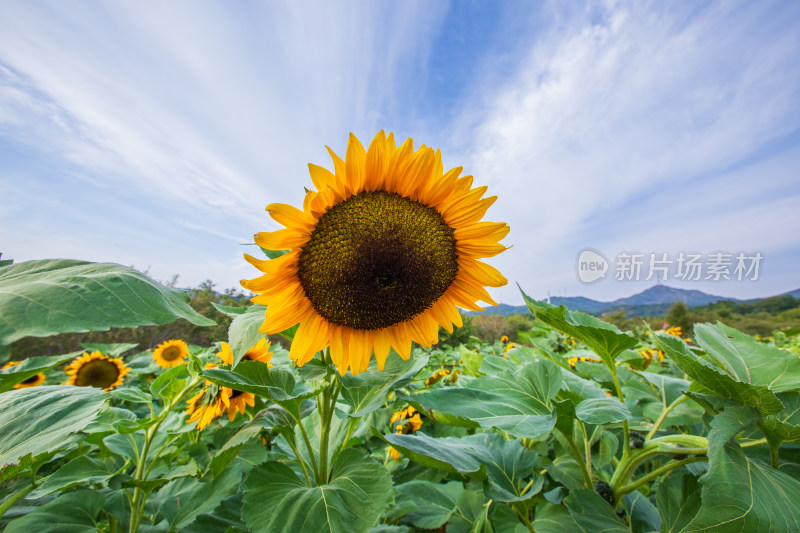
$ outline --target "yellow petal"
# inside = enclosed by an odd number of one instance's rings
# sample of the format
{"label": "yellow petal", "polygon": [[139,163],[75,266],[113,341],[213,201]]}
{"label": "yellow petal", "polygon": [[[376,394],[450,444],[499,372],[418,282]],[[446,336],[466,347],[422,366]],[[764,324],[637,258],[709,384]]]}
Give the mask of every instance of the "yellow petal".
{"label": "yellow petal", "polygon": [[366,152],[363,146],[357,138],[351,133],[348,142],[347,151],[345,160],[347,180],[347,189],[349,193],[354,194],[363,190],[364,186],[365,176]]}

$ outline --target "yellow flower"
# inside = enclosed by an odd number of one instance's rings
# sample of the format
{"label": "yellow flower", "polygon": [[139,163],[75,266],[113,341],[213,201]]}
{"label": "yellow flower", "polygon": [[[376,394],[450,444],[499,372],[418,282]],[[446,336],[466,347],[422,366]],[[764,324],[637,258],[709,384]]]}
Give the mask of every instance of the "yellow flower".
{"label": "yellow flower", "polygon": [[173,339],[161,343],[154,351],[153,359],[161,368],[168,368],[181,365],[188,354],[188,345],[182,340]]}
{"label": "yellow flower", "polygon": [[459,177],[461,167],[443,173],[441,153],[423,145],[415,153],[410,139],[397,148],[393,134],[377,133],[367,151],[353,134],[349,139],[345,161],[330,151],[335,172],[309,164],[311,178],[317,190],[307,191],[302,210],[283,204],[268,204],[267,211],[284,229],[255,235],[255,242],[266,250],[289,250],[277,259],[261,260],[246,255],[246,259],[265,274],[253,280],[243,280],[241,285],[258,295],[251,301],[268,306],[260,332],[273,335],[299,323],[289,355],[299,367],[309,361],[315,353],[329,346],[331,358],[342,375],[349,369],[354,374],[366,370],[373,353],[381,370],[392,347],[407,361],[410,357],[412,341],[428,348],[437,342],[439,325],[449,332],[463,324],[458,309],[480,310],[476,301],[496,305],[484,286],[499,287],[508,282],[497,270],[477,260],[502,253],[507,248],[498,242],[508,234],[508,224],[480,221],[496,197],[482,198],[487,187],[472,188],[472,176]]}
{"label": "yellow flower", "polygon": [[228,396],[227,414],[230,422],[232,422],[236,416],[237,413],[244,413],[247,405],[254,406],[255,397],[252,393],[234,390],[227,388],[223,388]]}
{"label": "yellow flower", "polygon": [[90,354],[85,352],[74,360],[64,370],[70,376],[67,384],[77,386],[92,386],[109,391],[122,384],[124,378],[130,370],[123,362],[121,358],[113,359],[103,355],[97,350]]}
{"label": "yellow flower", "polygon": [[455,369],[450,378],[450,382],[451,384],[455,384],[457,382],[459,374],[461,373],[460,369]]}
{"label": "yellow flower", "polygon": [[443,378],[450,374],[450,371],[447,369],[443,369],[436,372],[425,381],[425,386],[428,387],[439,382]]}
{"label": "yellow flower", "polygon": [[[261,362],[272,366],[270,362],[273,353],[269,351],[271,343],[262,337],[257,343],[246,352],[244,358],[253,361]],[[216,354],[223,362],[223,364],[229,365],[233,363],[233,356],[231,346],[226,342],[221,342],[221,351]]]}
{"label": "yellow flower", "polygon": [[510,340],[509,339],[506,335],[502,335],[504,336],[501,336],[500,341],[502,343],[506,343]]}
{"label": "yellow flower", "polygon": [[187,423],[197,422],[197,428],[200,432],[213,421],[216,417],[221,417],[223,413],[229,406],[229,389],[206,383],[209,385],[187,401],[187,415],[191,415]]}
{"label": "yellow flower", "polygon": [[678,337],[682,337],[682,328],[679,326],[674,326],[664,330],[664,334],[665,333]]}
{"label": "yellow flower", "polygon": [[[45,381],[46,377],[44,373],[37,373],[37,374],[13,386],[14,389],[18,389],[34,387],[42,385]],[[14,361],[8,361],[1,369],[6,369],[20,364],[22,362]]]}
{"label": "yellow flower", "polygon": [[423,423],[419,413],[414,414],[414,415],[404,422],[396,425],[396,434],[412,434],[418,430]]}
{"label": "yellow flower", "polygon": [[577,362],[579,361],[586,362],[592,362],[596,363],[601,361],[600,360],[589,357],[579,356],[581,357],[574,357],[568,358],[568,363],[571,367],[575,367]]}
{"label": "yellow flower", "polygon": [[401,457],[402,457],[399,451],[394,448],[394,447],[390,446],[389,449],[389,455],[392,459],[400,461]]}
{"label": "yellow flower", "polygon": [[509,343],[505,348],[503,352],[507,354],[510,350],[518,348],[518,346],[517,344],[512,342],[513,343]]}
{"label": "yellow flower", "polygon": [[409,405],[407,408],[394,413],[390,420],[390,425],[396,421],[405,419],[413,415],[417,412],[415,408]]}

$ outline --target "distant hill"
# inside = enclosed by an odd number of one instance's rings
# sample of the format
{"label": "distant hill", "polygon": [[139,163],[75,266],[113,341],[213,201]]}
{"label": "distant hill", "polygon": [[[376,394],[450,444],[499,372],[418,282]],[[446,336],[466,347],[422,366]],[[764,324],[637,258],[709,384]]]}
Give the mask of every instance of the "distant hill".
{"label": "distant hill", "polygon": [[781,296],[785,296],[787,295],[796,298],[800,299],[800,288],[796,289],[796,290],[781,294]]}
{"label": "distant hill", "polygon": [[[597,315],[624,310],[628,316],[660,316],[666,314],[673,303],[677,301],[682,301],[690,307],[701,306],[723,300],[740,301],[736,299],[712,295],[696,290],[688,290],[660,285],[656,285],[641,292],[625,298],[620,298],[611,302],[603,302],[584,297],[552,297],[549,302],[554,305],[565,305],[568,309],[582,311]],[[504,303],[497,306],[486,308],[482,313],[494,313],[503,316],[522,313],[527,315],[528,311],[527,306],[511,306]],[[800,288],[789,295],[797,293],[800,298]],[[481,314],[481,312],[470,312],[467,314]]]}

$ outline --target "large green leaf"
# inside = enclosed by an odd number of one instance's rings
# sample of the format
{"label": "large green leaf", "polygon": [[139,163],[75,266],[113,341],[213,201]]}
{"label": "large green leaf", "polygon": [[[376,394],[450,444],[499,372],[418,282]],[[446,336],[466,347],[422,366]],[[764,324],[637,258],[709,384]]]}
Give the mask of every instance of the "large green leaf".
{"label": "large green leaf", "polygon": [[5,392],[12,389],[15,385],[33,377],[37,374],[64,363],[73,359],[82,352],[76,352],[68,354],[54,356],[36,357],[32,357],[22,361],[19,365],[15,365],[5,369],[0,369],[0,393]]}
{"label": "large green leaf", "polygon": [[697,383],[709,389],[718,395],[756,408],[763,414],[779,413],[785,407],[769,388],[762,385],[754,385],[742,382],[719,370],[694,354],[688,349],[684,341],[672,335],[655,333],[655,345],[660,349]]}
{"label": "large green leaf", "polygon": [[302,382],[296,382],[294,376],[288,371],[276,368],[270,369],[266,364],[256,361],[243,361],[232,370],[220,368],[204,369],[203,374],[208,380],[219,385],[269,398],[276,403],[281,403],[294,400],[301,400],[316,395],[319,391]]}
{"label": "large green leaf", "polygon": [[110,471],[106,465],[99,461],[86,456],[79,456],[64,465],[51,475],[27,497],[31,499],[38,498],[57,491],[61,491],[79,485],[89,485],[105,481],[115,474],[115,471]]}
{"label": "large green leaf", "polygon": [[341,397],[351,408],[348,414],[351,417],[361,417],[379,408],[385,403],[387,393],[398,385],[411,379],[427,364],[430,354],[419,354],[406,362],[393,351],[387,360],[383,370],[379,372],[375,359],[373,358],[367,371],[354,375],[347,373],[339,379],[342,384]]}
{"label": "large green leaf", "polygon": [[701,488],[696,476],[679,472],[674,472],[658,485],[656,496],[657,507],[662,519],[661,533],[678,533],[690,522],[700,508],[701,502]]}
{"label": "large green leaf", "polygon": [[98,531],[97,517],[102,509],[106,498],[98,491],[80,490],[63,494],[46,504],[33,510],[27,514],[10,522],[5,529],[5,533],[29,533],[33,531],[40,533],[93,533]]}
{"label": "large green leaf", "polygon": [[790,352],[760,342],[749,336],[723,324],[697,324],[694,328],[696,342],[713,356],[736,379],[744,383],[765,386],[776,393],[800,389],[800,358]]}
{"label": "large green leaf", "polygon": [[800,492],[800,482],[757,460],[749,459],[732,437],[758,421],[754,410],[742,407],[724,409],[712,422],[712,429],[708,436],[709,471],[699,479],[702,485],[702,505],[692,520],[681,532],[688,533],[713,531],[717,533],[738,532],[762,532],[787,533],[800,531],[800,502],[797,497]]}
{"label": "large green leaf", "polygon": [[[384,440],[414,461],[426,466],[467,475],[480,480],[485,480],[484,489],[487,497],[494,500],[510,503],[528,500],[534,496],[541,490],[544,479],[533,468],[537,458],[537,454],[524,448],[518,440],[507,440],[497,434],[484,433],[460,438],[451,437],[434,438],[421,434],[412,435],[392,434],[384,436]],[[527,486],[529,477],[531,486]]]}
{"label": "large green leaf", "polygon": [[564,306],[558,307],[530,298],[520,289],[528,308],[535,317],[551,327],[571,337],[584,344],[601,357],[608,367],[612,366],[614,358],[626,349],[636,346],[639,342],[635,337],[621,331],[615,326],[586,313],[578,311],[570,311]]}
{"label": "large green leaf", "polygon": [[631,414],[627,407],[616,398],[612,397],[606,397],[602,398],[593,398],[582,401],[577,407],[575,411],[576,417],[584,422],[596,425],[619,422],[631,418]]}
{"label": "large green leaf", "polygon": [[29,454],[33,457],[54,450],[66,448],[81,438],[78,432],[91,422],[107,404],[108,395],[101,390],[91,387],[59,386],[42,386],[33,388],[13,390],[0,395],[0,427],[3,437],[0,441],[0,468],[10,464],[17,464],[20,458]]}
{"label": "large green leaf", "polygon": [[339,456],[329,482],[321,486],[308,487],[288,465],[274,461],[268,462],[253,469],[247,477],[244,496],[243,515],[250,530],[256,533],[265,532],[292,532],[305,531],[337,533],[345,531],[354,533],[367,532],[393,500],[392,478],[383,466],[353,449],[346,449]]}
{"label": "large green leaf", "polygon": [[403,518],[418,528],[425,529],[434,529],[439,528],[449,521],[451,517],[458,509],[458,501],[463,491],[463,483],[455,481],[444,484],[435,483],[423,480],[415,480],[397,486],[398,506],[408,502],[414,508]]}
{"label": "large green leaf", "polygon": [[569,510],[574,521],[587,532],[620,533],[630,533],[630,529],[625,524],[616,514],[613,508],[598,493],[591,489],[581,488],[570,492],[570,494],[564,501]]}
{"label": "large green leaf", "polygon": [[73,260],[53,259],[18,263],[0,269],[0,344],[8,344],[26,336],[42,337],[59,333],[107,330],[113,327],[133,327],[141,325],[161,325],[183,318],[199,326],[208,326],[216,324],[194,311],[188,304],[189,298],[185,292],[161,285],[129,267],[111,263],[95,263]]}
{"label": "large green leaf", "polygon": [[532,438],[552,430],[556,421],[556,416],[550,403],[561,387],[561,369],[556,365],[547,361],[538,361],[522,366],[514,375],[508,372],[495,376],[487,376],[472,381],[469,388],[447,387],[410,396],[397,395],[408,401],[419,410],[429,413],[438,420],[438,412],[455,417],[462,422],[471,422],[486,429],[496,428],[520,438]]}

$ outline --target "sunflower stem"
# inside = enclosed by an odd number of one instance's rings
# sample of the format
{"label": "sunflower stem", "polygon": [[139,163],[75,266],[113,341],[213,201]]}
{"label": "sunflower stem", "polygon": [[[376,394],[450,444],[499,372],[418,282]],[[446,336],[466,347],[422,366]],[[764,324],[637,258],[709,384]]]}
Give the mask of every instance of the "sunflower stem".
{"label": "sunflower stem", "polygon": [[[201,375],[193,378],[189,384],[165,406],[154,422],[145,433],[145,440],[142,451],[137,459],[137,465],[134,477],[135,481],[145,481],[150,470],[146,470],[147,456],[152,442],[159,429],[161,424],[176,405],[184,399],[187,394],[198,385],[203,378]],[[129,533],[137,533],[139,526],[144,505],[148,494],[143,491],[139,486],[135,486],[131,504],[131,513],[129,525]]]}
{"label": "sunflower stem", "polygon": [[310,478],[308,474],[308,467],[306,463],[302,458],[300,454],[294,439],[293,434],[291,438],[284,434],[282,435],[287,442],[297,458],[302,470],[308,487],[310,488],[313,486]]}
{"label": "sunflower stem", "polygon": [[329,471],[328,466],[328,452],[330,436],[330,428],[335,407],[341,387],[338,379],[337,374],[333,374],[333,383],[328,387],[323,390],[318,400],[318,404],[320,411],[320,456],[319,460],[320,478],[323,484],[327,483]]}
{"label": "sunflower stem", "polygon": [[16,502],[23,498],[34,489],[37,487],[33,482],[31,484],[26,486],[18,491],[4,502],[0,507],[0,519],[4,515],[6,511],[12,507]]}

